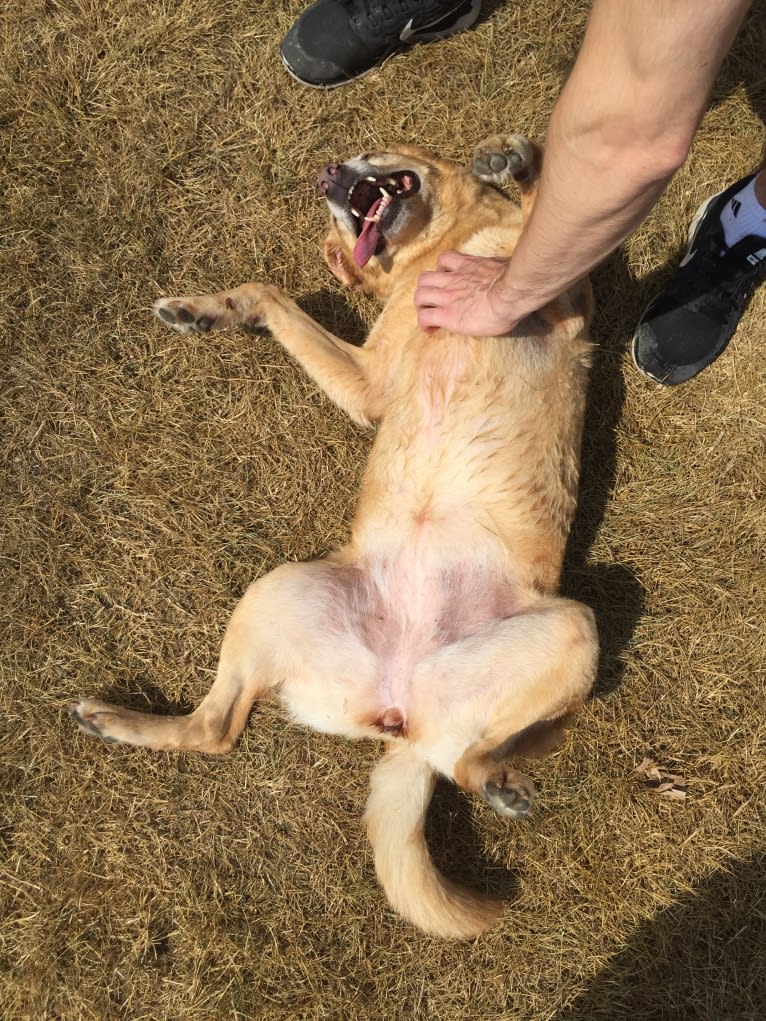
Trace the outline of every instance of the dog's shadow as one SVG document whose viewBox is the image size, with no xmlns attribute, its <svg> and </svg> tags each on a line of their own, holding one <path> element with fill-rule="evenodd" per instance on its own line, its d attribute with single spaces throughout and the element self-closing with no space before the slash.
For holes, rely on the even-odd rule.
<svg viewBox="0 0 766 1021">
<path fill-rule="evenodd" d="M 304 295 L 297 300 L 302 310 L 339 338 L 356 347 L 363 346 L 370 328 L 350 305 L 346 301 L 343 294 L 327 290 L 323 290 Z"/>
<path fill-rule="evenodd" d="M 99 698 L 111 704 L 118 705 L 123 708 L 156 716 L 189 716 L 197 706 L 195 702 L 184 699 L 180 700 L 170 699 L 160 686 L 147 676 L 139 674 L 125 673 L 124 679 L 115 678 L 99 692 Z"/>
<path fill-rule="evenodd" d="M 487 859 L 477 839 L 476 829 L 472 822 L 469 797 L 453 784 L 444 780 L 439 780 L 429 809 L 426 826 L 426 840 L 435 865 L 446 876 L 450 879 L 508 902 L 515 898 L 520 888 L 518 873 L 499 862 Z"/>
<path fill-rule="evenodd" d="M 644 589 L 636 573 L 622 563 L 594 562 L 592 551 L 597 542 L 607 506 L 613 496 L 617 478 L 617 432 L 625 398 L 623 375 L 624 356 L 643 308 L 668 274 L 665 266 L 637 282 L 629 270 L 622 253 L 618 252 L 592 274 L 597 310 L 590 330 L 596 346 L 590 381 L 582 448 L 581 476 L 578 505 L 566 552 L 561 589 L 563 595 L 579 600 L 592 608 L 596 617 L 600 646 L 600 660 L 593 697 L 607 697 L 621 684 L 625 668 L 624 655 L 644 606 Z M 615 296 L 607 302 L 599 299 L 603 295 Z"/>
</svg>

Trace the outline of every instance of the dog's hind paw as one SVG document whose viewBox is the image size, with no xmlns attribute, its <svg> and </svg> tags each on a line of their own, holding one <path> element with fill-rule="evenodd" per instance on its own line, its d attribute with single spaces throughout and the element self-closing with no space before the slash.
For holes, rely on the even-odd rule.
<svg viewBox="0 0 766 1021">
<path fill-rule="evenodd" d="M 471 169 L 474 175 L 484 182 L 496 184 L 502 184 L 510 180 L 527 183 L 536 172 L 536 148 L 525 136 L 518 134 L 491 136 L 480 143 L 474 151 Z"/>
<path fill-rule="evenodd" d="M 115 719 L 115 714 L 107 704 L 88 699 L 80 699 L 69 706 L 70 715 L 82 731 L 90 735 L 98 737 L 108 743 L 118 743 L 119 739 L 109 734 L 109 725 Z"/>
<path fill-rule="evenodd" d="M 522 818 L 529 814 L 535 794 L 535 788 L 531 780 L 521 773 L 509 770 L 504 777 L 498 777 L 485 783 L 482 789 L 482 796 L 494 811 L 503 816 L 516 819 Z"/>
</svg>

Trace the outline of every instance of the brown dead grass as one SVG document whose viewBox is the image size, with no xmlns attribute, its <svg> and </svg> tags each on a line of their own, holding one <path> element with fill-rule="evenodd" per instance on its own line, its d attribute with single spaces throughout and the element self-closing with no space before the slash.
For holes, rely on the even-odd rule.
<svg viewBox="0 0 766 1021">
<path fill-rule="evenodd" d="M 626 347 L 636 316 L 673 261 L 698 202 L 757 162 L 764 142 L 764 7 L 758 4 L 726 66 L 690 160 L 644 227 L 596 274 L 598 358 L 586 439 L 582 501 L 565 585 L 596 608 L 605 647 L 599 689 L 561 753 L 533 769 L 542 789 L 537 815 L 516 827 L 448 788 L 439 793 L 430 824 L 434 853 L 445 870 L 511 898 L 502 928 L 465 947 L 426 939 L 392 916 L 376 886 L 360 818 L 375 750 L 289 728 L 271 705 L 259 708 L 235 753 L 221 760 L 108 747 L 77 734 L 65 709 L 76 693 L 107 695 L 137 707 L 190 707 L 208 688 L 226 618 L 248 581 L 283 560 L 322 553 L 343 539 L 369 440 L 331 406 L 269 339 L 236 332 L 196 341 L 165 330 L 147 314 L 153 298 L 267 277 L 286 287 L 326 324 L 357 339 L 374 312 L 367 301 L 339 294 L 317 257 L 326 217 L 312 184 L 323 161 L 400 140 L 418 140 L 462 160 L 480 136 L 509 127 L 540 137 L 581 35 L 587 3 L 502 4 L 471 33 L 409 52 L 357 83 L 326 95 L 300 88 L 282 70 L 276 49 L 300 2 L 31 0 L 4 8 L 0 70 L 2 189 L 3 482 L 2 765 L 0 1016 L 7 1021 L 160 1021 L 372 1019 L 761 1019 L 766 1016 L 764 851 L 764 318 L 766 290 L 757 294 L 729 351 L 692 385 L 669 391 L 650 386 L 632 369 Z M 646 757 L 686 781 L 686 799 L 665 801 L 633 771 Z"/>
</svg>

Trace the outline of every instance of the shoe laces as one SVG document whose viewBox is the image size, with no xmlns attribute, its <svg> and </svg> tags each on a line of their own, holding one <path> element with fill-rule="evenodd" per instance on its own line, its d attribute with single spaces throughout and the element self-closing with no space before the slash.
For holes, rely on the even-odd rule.
<svg viewBox="0 0 766 1021">
<path fill-rule="evenodd" d="M 722 234 L 717 231 L 699 240 L 695 257 L 680 269 L 667 287 L 666 297 L 676 299 L 681 306 L 693 300 L 700 308 L 708 307 L 717 309 L 722 301 L 736 307 L 744 301 L 755 286 L 763 270 L 748 271 L 726 246 Z"/>
<path fill-rule="evenodd" d="M 409 20 L 424 7 L 424 0 L 340 0 L 343 5 L 349 9 L 352 21 L 359 25 L 365 23 L 375 29 L 384 29 L 399 28 L 400 22 Z"/>
</svg>

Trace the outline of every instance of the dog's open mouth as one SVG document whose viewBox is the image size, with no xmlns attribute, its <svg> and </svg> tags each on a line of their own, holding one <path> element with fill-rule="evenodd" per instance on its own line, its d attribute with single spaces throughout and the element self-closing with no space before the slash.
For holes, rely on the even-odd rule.
<svg viewBox="0 0 766 1021">
<path fill-rule="evenodd" d="M 400 171 L 377 176 L 369 175 L 362 178 L 349 189 L 348 200 L 350 211 L 355 220 L 357 231 L 357 239 L 353 253 L 354 260 L 359 267 L 365 266 L 369 259 L 378 252 L 384 239 L 383 234 L 386 224 L 391 222 L 394 206 L 401 197 L 415 193 L 419 190 L 420 184 L 418 177 L 412 171 Z"/>
</svg>

